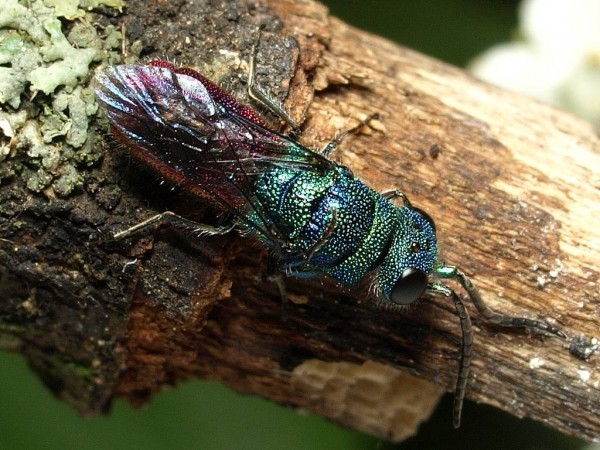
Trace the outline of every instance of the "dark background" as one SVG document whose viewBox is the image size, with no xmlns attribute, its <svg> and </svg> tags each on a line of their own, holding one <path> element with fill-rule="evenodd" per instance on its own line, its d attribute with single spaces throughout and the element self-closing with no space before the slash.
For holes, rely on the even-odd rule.
<svg viewBox="0 0 600 450">
<path fill-rule="evenodd" d="M 110 416 L 83 420 L 69 407 L 55 400 L 33 375 L 19 355 L 0 354 L 0 449 L 114 449 L 143 448 L 147 450 L 168 448 L 213 450 L 224 449 L 380 449 L 400 448 L 405 449 L 507 449 L 516 450 L 551 449 L 555 450 L 583 448 L 584 444 L 529 420 L 520 420 L 487 406 L 465 403 L 462 428 L 455 432 L 451 425 L 451 396 L 447 396 L 431 420 L 422 426 L 419 436 L 395 447 L 356 431 L 347 430 L 318 417 L 302 415 L 257 397 L 239 395 L 217 384 L 197 380 L 181 384 L 158 395 L 150 405 L 139 411 L 118 400 Z M 326 0 L 333 14 L 358 27 L 387 37 L 401 44 L 462 67 L 473 57 L 495 43 L 510 40 L 516 31 L 518 2 L 509 0 L 361 0 Z"/>
</svg>

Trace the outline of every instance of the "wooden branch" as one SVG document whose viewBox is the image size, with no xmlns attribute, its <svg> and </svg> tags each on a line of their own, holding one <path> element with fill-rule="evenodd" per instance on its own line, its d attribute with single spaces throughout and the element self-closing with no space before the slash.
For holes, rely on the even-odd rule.
<svg viewBox="0 0 600 450">
<path fill-rule="evenodd" d="M 454 388 L 461 330 L 451 304 L 443 298 L 424 298 L 415 310 L 401 313 L 376 309 L 366 301 L 369 289 L 342 290 L 330 280 L 286 281 L 291 302 L 283 315 L 277 288 L 263 277 L 267 253 L 254 241 L 235 235 L 197 239 L 167 227 L 148 237 L 112 243 L 103 238 L 158 211 L 170 209 L 202 219 L 203 203 L 159 187 L 135 165 L 123 169 L 129 159 L 108 143 L 102 166 L 86 172 L 85 191 L 64 201 L 31 196 L 17 178 L 0 188 L 3 212 L 0 264 L 4 269 L 0 307 L 0 334 L 11 337 L 10 349 L 22 352 L 49 388 L 86 415 L 104 410 L 117 395 L 140 404 L 163 386 L 192 376 L 218 380 L 239 391 L 255 393 L 282 403 L 309 410 L 353 427 L 398 440 L 410 435 L 429 414 L 442 390 Z M 302 141 L 318 148 L 371 112 L 382 115 L 365 134 L 350 136 L 333 156 L 378 190 L 398 188 L 436 220 L 442 256 L 470 275 L 490 305 L 499 311 L 554 319 L 569 336 L 598 336 L 600 303 L 598 290 L 600 229 L 600 144 L 598 132 L 590 125 L 550 106 L 486 85 L 459 70 L 353 28 L 329 16 L 321 5 L 311 2 L 265 0 L 257 6 L 228 2 L 226 11 L 215 11 L 212 4 L 130 1 L 127 13 L 117 19 L 127 30 L 124 48 L 194 66 L 243 99 L 248 57 L 260 23 L 265 25 L 259 55 L 260 85 L 284 102 L 305 130 Z M 568 352 L 568 342 L 485 326 L 470 307 L 475 323 L 474 360 L 468 398 L 497 406 L 518 416 L 528 416 L 588 441 L 600 435 L 600 373 L 597 354 L 581 361 Z"/>
</svg>

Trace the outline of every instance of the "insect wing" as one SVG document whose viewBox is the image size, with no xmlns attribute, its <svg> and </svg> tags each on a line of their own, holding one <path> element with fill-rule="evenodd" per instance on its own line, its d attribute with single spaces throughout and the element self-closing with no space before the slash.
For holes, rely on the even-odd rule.
<svg viewBox="0 0 600 450">
<path fill-rule="evenodd" d="M 257 231 L 276 242 L 281 235 L 269 219 L 259 199 L 253 194 L 256 178 L 265 171 L 286 168 L 296 170 L 322 171 L 329 169 L 335 164 L 292 140 L 266 128 L 251 115 L 238 113 L 249 110 L 213 84 L 193 76 L 194 71 L 178 72 L 171 67 L 125 65 L 108 68 L 97 77 L 97 97 L 113 128 L 114 135 L 129 147 L 133 154 L 164 176 L 194 193 L 214 201 L 246 223 L 248 227 Z"/>
</svg>

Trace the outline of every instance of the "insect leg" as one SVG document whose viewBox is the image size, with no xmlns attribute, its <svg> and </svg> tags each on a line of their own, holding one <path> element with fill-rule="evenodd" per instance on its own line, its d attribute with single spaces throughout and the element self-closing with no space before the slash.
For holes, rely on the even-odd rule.
<svg viewBox="0 0 600 450">
<path fill-rule="evenodd" d="M 496 312 L 486 305 L 477 289 L 466 275 L 458 269 L 455 269 L 456 277 L 460 283 L 467 292 L 472 302 L 475 306 L 480 314 L 488 321 L 496 325 L 507 327 L 517 327 L 540 330 L 553 335 L 566 339 L 567 337 L 558 327 L 545 321 L 526 318 L 518 316 L 507 315 Z"/>
<path fill-rule="evenodd" d="M 331 207 L 332 218 L 325 231 L 316 241 L 311 247 L 303 251 L 298 251 L 292 254 L 290 253 L 280 257 L 278 261 L 280 269 L 286 271 L 288 274 L 292 273 L 296 276 L 302 278 L 311 278 L 317 275 L 319 272 L 310 262 L 314 255 L 326 245 L 336 228 L 338 217 L 337 208 Z"/>
<path fill-rule="evenodd" d="M 386 191 L 381 194 L 383 197 L 389 200 L 392 200 L 396 198 L 401 198 L 404 204 L 404 206 L 411 207 L 413 207 L 412 206 L 409 200 L 405 194 L 401 191 L 397 189 L 393 189 L 393 190 Z"/>
<path fill-rule="evenodd" d="M 266 278 L 275 284 L 279 290 L 281 302 L 281 315 L 284 322 L 287 320 L 288 314 L 288 299 L 287 292 L 285 284 L 284 276 L 280 273 L 273 273 Z"/>
<path fill-rule="evenodd" d="M 292 129 L 291 135 L 299 137 L 300 129 L 298 125 L 283 108 L 283 107 L 274 101 L 257 86 L 256 81 L 256 62 L 261 33 L 260 30 L 258 37 L 253 47 L 248 77 L 248 93 L 251 98 L 262 104 L 274 114 L 288 124 Z"/>
<path fill-rule="evenodd" d="M 345 131 L 340 133 L 334 140 L 329 143 L 320 151 L 321 155 L 325 157 L 329 157 L 347 136 L 352 133 L 356 133 L 358 131 L 364 126 L 369 124 L 373 120 L 377 119 L 380 115 L 377 113 L 373 113 L 368 116 L 364 119 L 360 121 L 357 125 Z"/>
<path fill-rule="evenodd" d="M 476 288 L 464 273 L 455 267 L 441 263 L 433 270 L 433 275 L 439 278 L 449 279 L 456 278 L 467 293 L 470 299 L 480 314 L 488 321 L 494 324 L 505 327 L 517 327 L 540 330 L 558 337 L 567 338 L 565 334 L 556 326 L 544 321 L 517 316 L 504 315 L 496 312 L 487 306 Z M 459 373 L 456 386 L 453 419 L 454 428 L 459 427 L 462 407 L 472 355 L 472 345 L 473 337 L 471 320 L 462 300 L 451 288 L 441 283 L 431 282 L 428 287 L 428 292 L 449 297 L 454 301 L 457 312 L 460 319 L 463 338 Z"/>
<path fill-rule="evenodd" d="M 331 236 L 335 229 L 337 224 L 337 208 L 331 207 L 332 218 L 325 232 L 317 241 L 306 253 L 306 261 L 308 262 L 327 242 Z"/>
<path fill-rule="evenodd" d="M 453 425 L 455 429 L 460 426 L 462 410 L 468 379 L 472 357 L 473 332 L 471 319 L 460 297 L 450 288 L 442 283 L 429 283 L 428 292 L 434 294 L 449 297 L 453 300 L 458 315 L 460 320 L 462 335 L 461 355 L 458 374 L 455 389 L 453 412 Z"/>
<path fill-rule="evenodd" d="M 122 231 L 118 232 L 113 235 L 113 239 L 117 240 L 125 238 L 156 225 L 159 226 L 166 223 L 181 228 L 188 228 L 200 234 L 210 235 L 221 234 L 225 234 L 229 232 L 236 226 L 236 222 L 234 221 L 230 224 L 220 227 L 215 227 L 190 220 L 180 216 L 170 211 L 165 211 Z"/>
<path fill-rule="evenodd" d="M 435 277 L 447 279 L 456 278 L 468 294 L 471 301 L 474 305 L 479 313 L 489 322 L 498 326 L 519 328 L 536 329 L 556 336 L 562 338 L 568 337 L 556 326 L 545 321 L 532 319 L 519 316 L 506 315 L 494 311 L 485 303 L 476 287 L 472 283 L 464 273 L 454 266 L 448 266 L 441 262 L 433 271 Z"/>
</svg>

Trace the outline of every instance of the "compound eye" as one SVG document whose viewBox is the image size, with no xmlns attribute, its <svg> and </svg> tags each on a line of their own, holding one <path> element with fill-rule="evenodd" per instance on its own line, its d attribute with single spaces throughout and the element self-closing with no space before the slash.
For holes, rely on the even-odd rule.
<svg viewBox="0 0 600 450">
<path fill-rule="evenodd" d="M 407 305 L 412 303 L 422 295 L 426 289 L 428 284 L 428 277 L 426 273 L 420 270 L 412 268 L 408 268 L 403 271 L 402 275 L 393 288 L 391 294 L 391 301 L 396 304 L 403 305 Z"/>
</svg>

